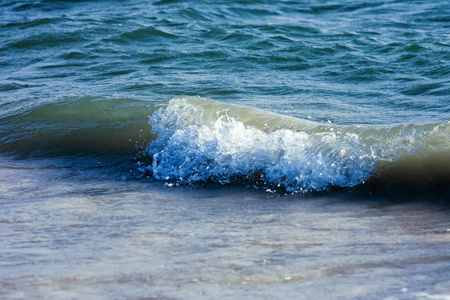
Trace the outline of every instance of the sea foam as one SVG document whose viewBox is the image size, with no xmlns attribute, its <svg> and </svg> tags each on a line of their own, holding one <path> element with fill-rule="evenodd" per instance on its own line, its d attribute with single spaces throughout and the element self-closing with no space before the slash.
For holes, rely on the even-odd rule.
<svg viewBox="0 0 450 300">
<path fill-rule="evenodd" d="M 147 150 L 153 161 L 147 168 L 157 180 L 174 180 L 179 183 L 186 184 L 210 181 L 224 183 L 248 182 L 270 188 L 280 188 L 290 191 L 324 190 L 333 187 L 352 187 L 365 182 L 384 164 L 408 157 L 412 157 L 418 149 L 423 148 L 439 130 L 439 126 L 429 126 L 409 125 L 386 128 L 379 128 L 356 126 L 337 126 L 325 125 L 254 109 L 231 105 L 199 97 L 177 97 L 150 117 L 150 123 L 157 138 L 151 142 Z"/>
</svg>

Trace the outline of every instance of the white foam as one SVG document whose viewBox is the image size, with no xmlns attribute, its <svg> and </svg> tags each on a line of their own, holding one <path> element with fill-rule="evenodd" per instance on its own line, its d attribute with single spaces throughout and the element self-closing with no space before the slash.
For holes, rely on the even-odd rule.
<svg viewBox="0 0 450 300">
<path fill-rule="evenodd" d="M 224 103 L 221 103 L 223 111 L 209 110 L 199 104 L 199 98 L 194 98 L 195 102 L 190 102 L 190 97 L 173 99 L 165 109 L 161 109 L 150 118 L 150 123 L 158 136 L 150 145 L 147 150 L 153 158 L 152 164 L 148 168 L 157 180 L 176 180 L 182 183 L 192 183 L 210 181 L 225 183 L 244 181 L 260 182 L 271 187 L 282 187 L 289 191 L 323 190 L 333 186 L 352 187 L 369 179 L 377 162 L 397 160 L 403 154 L 412 155 L 418 146 L 418 134 L 400 130 L 396 134 L 392 134 L 393 130 L 378 131 L 378 136 L 366 132 L 347 130 L 337 127 L 332 130 L 318 130 L 302 131 L 283 128 L 266 132 L 227 115 Z M 205 98 L 206 104 L 211 105 Z"/>
</svg>

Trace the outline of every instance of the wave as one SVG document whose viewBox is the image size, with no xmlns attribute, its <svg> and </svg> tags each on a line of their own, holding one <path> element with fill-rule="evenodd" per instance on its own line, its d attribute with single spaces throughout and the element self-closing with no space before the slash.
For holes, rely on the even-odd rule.
<svg viewBox="0 0 450 300">
<path fill-rule="evenodd" d="M 407 187 L 429 187 L 446 186 L 450 180 L 450 120 L 433 124 L 379 127 L 356 125 L 350 126 L 322 124 L 252 108 L 232 105 L 200 97 L 177 97 L 170 101 L 166 107 L 160 109 L 149 118 L 152 131 L 157 137 L 148 146 L 146 152 L 151 159 L 148 165 L 140 168 L 159 180 L 173 181 L 179 184 L 189 184 L 209 182 L 216 182 L 224 184 L 244 182 L 271 190 L 283 189 L 290 192 L 327 190 L 336 187 L 400 185 Z"/>
<path fill-rule="evenodd" d="M 36 104 L 29 101 L 15 101 L 1 108 L 4 114 L 0 114 L 0 153 L 12 154 L 21 157 L 45 157 L 75 155 L 91 155 L 98 156 L 116 154 L 132 156 L 136 153 L 137 145 L 145 142 L 144 132 L 152 130 L 148 124 L 148 115 L 153 113 L 158 108 L 157 103 L 133 99 L 110 99 L 95 97 L 65 97 L 54 102 Z"/>
<path fill-rule="evenodd" d="M 0 117 L 0 154 L 9 154 L 21 158 L 70 156 L 78 160 L 85 155 L 99 157 L 107 164 L 120 164 L 125 160 L 128 168 L 133 168 L 137 178 L 149 177 L 166 182 L 170 185 L 223 184 L 241 184 L 271 191 L 303 192 L 358 187 L 367 188 L 371 191 L 380 189 L 397 190 L 448 188 L 450 181 L 450 121 L 419 125 L 415 124 L 391 126 L 344 125 L 324 124 L 249 107 L 233 105 L 205 98 L 188 96 L 175 98 L 168 102 L 159 102 L 131 99 L 110 99 L 94 97 L 66 97 L 50 103 L 16 102 L 3 105 Z"/>
</svg>

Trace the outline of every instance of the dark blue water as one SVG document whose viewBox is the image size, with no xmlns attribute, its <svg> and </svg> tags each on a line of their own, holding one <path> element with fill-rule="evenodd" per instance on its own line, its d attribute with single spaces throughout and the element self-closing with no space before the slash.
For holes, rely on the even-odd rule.
<svg viewBox="0 0 450 300">
<path fill-rule="evenodd" d="M 171 0 L 149 1 L 5 1 L 0 1 L 0 224 L 3 228 L 0 274 L 0 298 L 55 298 L 239 298 L 322 298 L 449 299 L 448 277 L 450 153 L 450 7 L 449 1 L 191 1 Z"/>
</svg>

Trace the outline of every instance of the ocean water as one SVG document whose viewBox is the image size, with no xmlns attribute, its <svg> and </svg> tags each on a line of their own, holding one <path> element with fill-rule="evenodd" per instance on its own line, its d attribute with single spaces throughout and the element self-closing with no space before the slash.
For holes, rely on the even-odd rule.
<svg viewBox="0 0 450 300">
<path fill-rule="evenodd" d="M 190 1 L 176 0 L 138 1 L 5 0 L 0 2 L 0 241 L 0 299 L 450 299 L 450 3 L 446 1 L 286 1 Z"/>
</svg>

